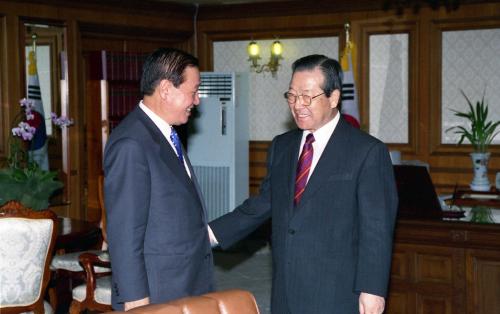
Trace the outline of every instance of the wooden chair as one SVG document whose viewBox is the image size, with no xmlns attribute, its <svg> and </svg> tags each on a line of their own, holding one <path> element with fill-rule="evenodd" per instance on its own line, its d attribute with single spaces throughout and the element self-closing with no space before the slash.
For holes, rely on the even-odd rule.
<svg viewBox="0 0 500 314">
<path fill-rule="evenodd" d="M 109 269 L 111 265 L 109 261 L 109 255 L 104 255 L 98 256 L 92 253 L 84 253 L 80 255 L 79 259 L 86 273 L 86 283 L 75 287 L 72 292 L 73 300 L 70 309 L 70 314 L 77 314 L 84 310 L 89 310 L 105 312 L 112 310 L 111 303 L 111 279 L 110 272 L 106 273 L 96 273 L 95 270 L 96 266 L 104 267 Z"/>
<path fill-rule="evenodd" d="M 73 283 L 76 282 L 78 284 L 86 280 L 86 273 L 79 260 L 79 256 L 84 253 L 92 253 L 98 256 L 102 256 L 106 260 L 107 250 L 106 223 L 106 215 L 104 203 L 104 176 L 100 175 L 98 178 L 98 198 L 101 211 L 101 215 L 99 223 L 99 227 L 101 228 L 102 239 L 101 248 L 98 250 L 83 251 L 60 254 L 54 256 L 50 265 L 51 270 L 55 273 L 54 279 L 59 281 L 60 287 L 57 282 L 52 283 L 49 291 L 52 308 L 56 308 L 62 303 L 69 304 L 69 291 L 73 289 Z M 110 269 L 96 266 L 95 272 L 104 274 L 109 273 Z M 61 289 L 68 292 L 60 299 L 66 300 L 66 302 L 61 302 L 59 300 Z M 64 285 L 60 283 L 64 281 Z"/>
<path fill-rule="evenodd" d="M 105 312 L 111 310 L 111 283 L 109 255 L 107 252 L 106 213 L 104 203 L 104 178 L 101 174 L 98 181 L 98 194 L 101 211 L 101 215 L 100 226 L 102 231 L 103 241 L 103 251 L 98 253 L 94 252 L 80 252 L 78 261 L 85 273 L 85 284 L 75 287 L 72 292 L 72 302 L 70 308 L 70 314 L 79 313 L 85 309 Z"/>
<path fill-rule="evenodd" d="M 100 226 L 103 239 L 100 250 L 96 250 L 76 252 L 58 255 L 54 256 L 54 257 L 51 263 L 51 270 L 63 270 L 71 272 L 81 272 L 81 278 L 84 278 L 84 271 L 82 267 L 79 262 L 79 256 L 83 253 L 87 252 L 91 252 L 97 255 L 106 254 L 107 247 L 106 228 L 106 216 L 104 204 L 104 194 L 103 190 L 104 178 L 101 174 L 98 179 L 98 194 L 99 202 L 101 210 L 101 215 L 99 225 Z M 108 272 L 110 269 L 96 269 L 96 272 Z"/>
<path fill-rule="evenodd" d="M 39 314 L 51 311 L 50 305 L 43 300 L 50 277 L 49 265 L 53 254 L 58 228 L 58 222 L 56 214 L 49 210 L 41 211 L 34 211 L 25 207 L 18 202 L 11 201 L 0 207 L 0 309 L 0 313 L 4 314 L 21 313 L 29 311 Z"/>
</svg>

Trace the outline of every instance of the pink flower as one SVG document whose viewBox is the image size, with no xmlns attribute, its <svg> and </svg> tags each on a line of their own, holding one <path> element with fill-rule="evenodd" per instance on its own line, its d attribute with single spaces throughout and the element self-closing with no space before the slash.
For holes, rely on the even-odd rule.
<svg viewBox="0 0 500 314">
<path fill-rule="evenodd" d="M 70 119 L 65 116 L 61 116 L 59 118 L 56 113 L 52 112 L 51 113 L 51 119 L 53 123 L 61 128 L 69 127 L 70 126 L 74 124 L 74 123 L 73 119 Z"/>
<path fill-rule="evenodd" d="M 36 132 L 36 128 L 30 126 L 28 123 L 24 122 L 20 122 L 17 127 L 13 128 L 11 133 L 15 136 L 21 137 L 23 140 L 28 141 L 32 139 L 35 132 Z"/>
<path fill-rule="evenodd" d="M 21 107 L 24 109 L 25 119 L 19 123 L 17 127 L 12 128 L 12 132 L 13 136 L 19 137 L 26 141 L 32 140 L 34 135 L 37 129 L 25 121 L 35 120 L 35 115 L 33 112 L 35 109 L 35 101 L 30 99 L 23 98 L 19 102 Z M 74 124 L 73 119 L 70 119 L 65 116 L 58 117 L 56 113 L 51 112 L 50 116 L 53 123 L 57 126 L 61 128 L 69 127 Z M 41 123 L 45 123 L 43 119 Z"/>
</svg>

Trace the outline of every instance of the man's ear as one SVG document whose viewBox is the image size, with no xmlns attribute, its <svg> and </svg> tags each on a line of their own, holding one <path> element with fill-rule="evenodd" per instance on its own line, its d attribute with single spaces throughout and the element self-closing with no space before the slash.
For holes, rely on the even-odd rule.
<svg viewBox="0 0 500 314">
<path fill-rule="evenodd" d="M 331 93 L 331 94 L 329 98 L 330 104 L 330 105 L 332 109 L 337 107 L 340 99 L 340 91 L 337 89 Z"/>
<path fill-rule="evenodd" d="M 160 97 L 164 99 L 166 99 L 171 91 L 171 90 L 173 86 L 171 82 L 168 80 L 165 79 L 161 80 L 158 87 L 159 89 Z"/>
</svg>

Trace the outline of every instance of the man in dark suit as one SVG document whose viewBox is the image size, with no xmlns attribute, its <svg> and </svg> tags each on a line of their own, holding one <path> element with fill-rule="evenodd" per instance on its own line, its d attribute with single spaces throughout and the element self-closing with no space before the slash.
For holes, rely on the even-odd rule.
<svg viewBox="0 0 500 314">
<path fill-rule="evenodd" d="M 273 141 L 268 153 L 268 172 L 257 197 L 250 198 L 232 212 L 210 223 L 215 236 L 222 248 L 227 248 L 252 231 L 272 215 L 272 243 L 273 267 L 272 314 L 295 313 L 381 314 L 384 309 L 390 270 L 393 232 L 397 208 L 397 194 L 392 166 L 386 146 L 375 138 L 353 127 L 342 118 L 338 109 L 341 87 L 340 67 L 337 61 L 320 55 L 312 55 L 297 60 L 292 66 L 293 74 L 288 91 L 285 96 L 294 119 L 299 129 L 277 136 Z"/>
<path fill-rule="evenodd" d="M 150 303 L 159 303 L 191 295 L 198 295 L 214 290 L 213 262 L 203 199 L 192 168 L 173 126 L 187 123 L 192 107 L 199 104 L 198 88 L 201 83 L 197 59 L 187 53 L 174 49 L 158 49 L 147 58 L 143 67 L 141 82 L 142 101 L 113 131 L 106 146 L 104 162 L 105 178 L 105 203 L 107 211 L 107 230 L 112 269 L 112 301 L 114 309 L 125 310 Z"/>
</svg>

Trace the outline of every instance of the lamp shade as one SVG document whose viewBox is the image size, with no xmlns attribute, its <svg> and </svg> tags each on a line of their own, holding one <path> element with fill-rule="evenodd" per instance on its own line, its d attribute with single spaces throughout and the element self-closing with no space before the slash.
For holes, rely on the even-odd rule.
<svg viewBox="0 0 500 314">
<path fill-rule="evenodd" d="M 281 55 L 283 51 L 283 47 L 280 41 L 277 40 L 273 42 L 271 48 L 271 54 L 274 56 L 281 56 Z"/>
<path fill-rule="evenodd" d="M 248 46 L 247 49 L 248 54 L 250 58 L 254 58 L 259 57 L 260 53 L 260 48 L 258 45 L 255 41 L 251 41 Z"/>
</svg>

